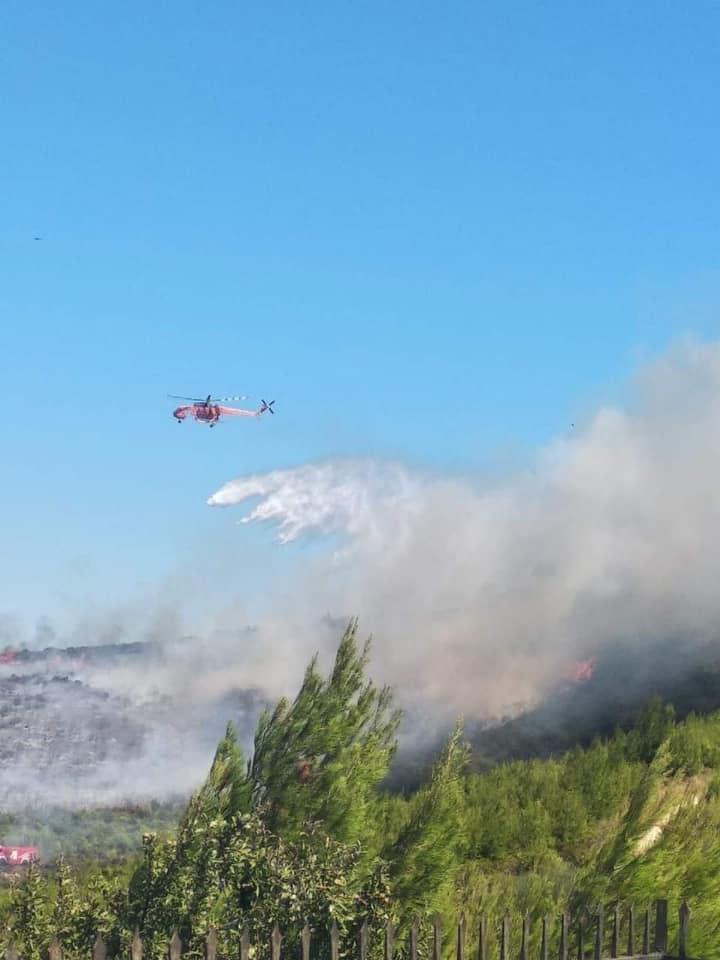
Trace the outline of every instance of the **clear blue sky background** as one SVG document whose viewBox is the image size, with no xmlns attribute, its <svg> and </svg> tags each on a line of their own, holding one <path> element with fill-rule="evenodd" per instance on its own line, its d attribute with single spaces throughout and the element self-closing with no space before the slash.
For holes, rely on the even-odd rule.
<svg viewBox="0 0 720 960">
<path fill-rule="evenodd" d="M 0 76 L 0 304 L 3 409 L 0 515 L 0 609 L 33 618 L 96 592 L 97 602 L 122 597 L 203 555 L 272 564 L 267 532 L 235 527 L 234 515 L 206 508 L 205 497 L 232 476 L 333 455 L 400 456 L 437 466 L 472 469 L 508 450 L 520 457 L 566 427 L 584 406 L 613 394 L 641 355 L 662 349 L 686 329 L 711 338 L 717 331 L 720 212 L 719 170 L 720 6 L 716 2 L 500 3 L 239 3 L 226 0 L 41 4 L 7 0 L 2 6 Z M 173 423 L 165 393 L 245 392 L 276 399 L 277 417 L 208 429 Z"/>
</svg>

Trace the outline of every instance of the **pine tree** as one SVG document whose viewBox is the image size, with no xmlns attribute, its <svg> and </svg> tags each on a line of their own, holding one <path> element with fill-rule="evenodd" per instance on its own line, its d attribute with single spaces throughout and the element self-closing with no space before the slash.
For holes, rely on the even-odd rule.
<svg viewBox="0 0 720 960">
<path fill-rule="evenodd" d="M 209 815 L 221 816 L 225 818 L 249 811 L 252 789 L 247 777 L 243 752 L 238 742 L 236 729 L 233 723 L 228 723 L 225 735 L 218 745 L 209 774 L 198 796 L 198 805 Z"/>
<path fill-rule="evenodd" d="M 466 843 L 463 779 L 469 757 L 468 747 L 462 742 L 463 726 L 459 721 L 432 771 L 430 783 L 420 791 L 414 800 L 414 808 L 411 818 L 395 843 L 383 852 L 390 864 L 390 876 L 394 895 L 408 916 L 429 914 L 442 908 L 461 853 Z"/>
<path fill-rule="evenodd" d="M 387 688 L 378 689 L 365 675 L 370 649 L 369 640 L 359 652 L 357 641 L 357 620 L 352 620 L 346 630 L 338 649 L 333 671 L 328 678 L 321 677 L 315 656 L 308 667 L 300 690 L 294 701 L 281 700 L 272 714 L 267 711 L 258 724 L 253 761 L 249 769 L 255 807 L 261 810 L 270 828 L 289 838 L 297 837 L 307 823 L 320 824 L 327 835 L 351 844 L 372 833 L 373 813 L 377 803 L 377 786 L 387 774 L 396 746 L 395 737 L 400 718 L 399 711 L 393 710 L 391 691 Z"/>
<path fill-rule="evenodd" d="M 675 718 L 675 710 L 672 704 L 666 704 L 656 695 L 649 702 L 641 716 L 638 725 L 633 729 L 628 738 L 628 754 L 630 759 L 639 760 L 645 763 L 650 763 L 659 747 L 669 734 L 673 727 Z"/>
</svg>

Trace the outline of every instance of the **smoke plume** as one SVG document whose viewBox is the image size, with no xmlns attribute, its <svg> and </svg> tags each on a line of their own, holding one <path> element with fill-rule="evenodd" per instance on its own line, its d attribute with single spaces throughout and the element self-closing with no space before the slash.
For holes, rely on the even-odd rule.
<svg viewBox="0 0 720 960">
<path fill-rule="evenodd" d="M 667 675 L 717 655 L 720 618 L 717 572 L 720 562 L 720 345 L 688 342 L 643 368 L 630 386 L 625 407 L 606 407 L 540 451 L 526 469 L 496 482 L 366 458 L 313 463 L 230 480 L 208 499 L 211 507 L 243 508 L 240 524 L 268 524 L 290 562 L 283 577 L 263 579 L 261 588 L 235 583 L 228 603 L 194 619 L 187 616 L 177 594 L 203 589 L 197 569 L 148 616 L 89 621 L 80 630 L 83 644 L 142 642 L 134 652 L 49 651 L 41 661 L 0 658 L 2 806 L 20 808 L 29 802 L 102 803 L 187 792 L 202 780 L 226 721 L 235 719 L 247 749 L 263 703 L 296 691 L 309 657 L 317 650 L 327 664 L 350 615 L 359 615 L 361 631 L 375 636 L 371 672 L 375 681 L 391 683 L 408 718 L 402 737 L 426 746 L 461 712 L 476 727 L 525 713 L 524 734 L 549 719 L 542 700 L 572 677 L 608 707 L 646 671 L 650 684 L 654 662 Z M 67 646 L 67 639 L 46 625 L 30 647 Z M 249 570 L 255 563 L 239 530 L 235 547 Z M 0 623 L 3 643 L 14 644 L 15 622 L 8 618 Z M 588 716 L 593 704 L 581 701 L 572 717 Z"/>
<path fill-rule="evenodd" d="M 275 524 L 281 544 L 330 533 L 342 547 L 315 558 L 305 580 L 298 579 L 295 618 L 308 614 L 303 595 L 312 582 L 323 584 L 327 609 L 360 613 L 363 626 L 378 637 L 373 660 L 374 675 L 396 685 L 405 703 L 441 716 L 462 712 L 472 718 L 497 718 L 533 704 L 575 662 L 626 642 L 636 649 L 672 635 L 701 643 L 715 641 L 720 623 L 720 593 L 715 586 L 720 555 L 720 345 L 687 342 L 643 369 L 633 382 L 626 408 L 600 408 L 584 426 L 546 446 L 526 471 L 492 485 L 471 477 L 447 477 L 375 460 L 338 460 L 243 477 L 225 484 L 208 499 L 211 506 L 237 506 L 256 500 L 240 522 Z"/>
</svg>

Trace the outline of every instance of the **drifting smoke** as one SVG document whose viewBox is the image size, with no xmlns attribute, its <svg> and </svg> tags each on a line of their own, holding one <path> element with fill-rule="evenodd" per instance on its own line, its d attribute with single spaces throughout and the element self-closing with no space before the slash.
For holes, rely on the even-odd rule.
<svg viewBox="0 0 720 960">
<path fill-rule="evenodd" d="M 168 639 L 165 643 L 123 643 L 35 650 L 6 648 L 0 656 L 0 809 L 16 812 L 27 808 L 88 806 L 184 798 L 205 776 L 215 747 L 229 718 L 234 720 L 247 742 L 264 702 L 258 691 L 238 688 L 231 679 L 221 683 L 214 676 L 212 657 L 204 658 L 198 644 Z"/>
<path fill-rule="evenodd" d="M 295 572 L 255 588 L 236 586 L 232 603 L 201 622 L 185 623 L 176 592 L 146 626 L 113 620 L 101 630 L 85 624 L 82 641 L 152 640 L 137 656 L 64 658 L 62 663 L 0 663 L 1 711 L 3 806 L 50 800 L 71 805 L 184 794 L 202 781 L 227 719 L 236 720 L 247 748 L 263 702 L 295 691 L 311 654 L 330 658 L 349 616 L 359 614 L 362 631 L 375 635 L 371 672 L 375 681 L 391 683 L 408 715 L 404 736 L 425 747 L 461 712 L 476 727 L 524 713 L 523 737 L 552 723 L 542 698 L 570 684 L 587 698 L 574 706 L 573 725 L 600 703 L 617 714 L 619 690 L 637 698 L 653 685 L 653 663 L 666 676 L 716 655 L 720 621 L 720 593 L 715 586 L 720 554 L 720 346 L 688 343 L 641 371 L 626 409 L 601 408 L 583 428 L 541 450 L 532 468 L 493 485 L 472 477 L 445 476 L 375 460 L 337 460 L 243 477 L 225 484 L 207 501 L 216 508 L 251 504 L 241 524 L 269 523 L 296 564 Z M 12 643 L 15 626 L 8 619 L 0 624 L 3 641 Z M 201 588 L 196 570 L 181 589 Z M 293 549 L 300 540 L 315 544 L 311 552 Z M 718 691 L 706 691 L 706 703 L 718 702 Z M 46 627 L 43 642 L 60 643 Z"/>
<path fill-rule="evenodd" d="M 426 475 L 391 462 L 340 460 L 246 477 L 225 484 L 208 501 L 211 506 L 234 506 L 259 498 L 242 523 L 267 521 L 277 525 L 282 543 L 320 534 L 344 534 L 343 549 L 317 560 L 305 583 L 299 581 L 295 621 L 302 619 L 304 589 L 310 580 L 324 584 L 326 609 L 361 612 L 363 626 L 380 638 L 373 655 L 373 674 L 396 685 L 404 702 L 445 717 L 460 712 L 477 719 L 494 719 L 531 705 L 577 661 L 584 662 L 619 642 L 638 648 L 671 635 L 702 645 L 720 636 L 720 593 L 715 585 L 720 556 L 720 345 L 685 344 L 642 371 L 627 409 L 601 408 L 584 428 L 542 450 L 531 470 L 493 486 L 470 479 Z"/>
</svg>

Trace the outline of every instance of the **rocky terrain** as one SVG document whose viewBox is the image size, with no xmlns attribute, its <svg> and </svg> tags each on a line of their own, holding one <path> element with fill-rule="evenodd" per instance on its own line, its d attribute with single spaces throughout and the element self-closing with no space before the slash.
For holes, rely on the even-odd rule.
<svg viewBox="0 0 720 960">
<path fill-rule="evenodd" d="M 163 653 L 156 645 L 131 643 L 88 647 L 52 648 L 31 651 L 6 649 L 0 656 L 0 810 L 13 811 L 50 804 L 71 806 L 132 802 L 186 795 L 205 774 L 214 748 L 227 722 L 233 719 L 246 734 L 253 730 L 264 701 L 257 692 L 227 688 L 195 698 L 184 695 L 183 689 L 141 687 L 141 680 L 164 668 Z"/>
</svg>

